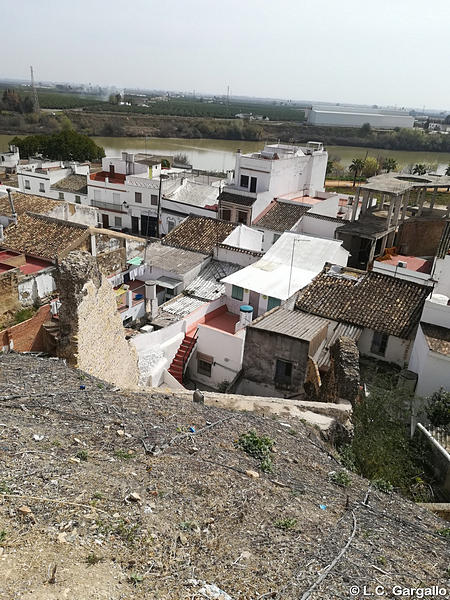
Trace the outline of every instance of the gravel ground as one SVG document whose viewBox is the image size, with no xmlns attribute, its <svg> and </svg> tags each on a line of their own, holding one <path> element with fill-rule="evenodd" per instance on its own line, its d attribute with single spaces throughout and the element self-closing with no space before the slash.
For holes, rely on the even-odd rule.
<svg viewBox="0 0 450 600">
<path fill-rule="evenodd" d="M 331 483 L 329 472 L 343 470 L 316 431 L 293 419 L 276 419 L 200 405 L 163 393 L 143 394 L 121 392 L 52 358 L 12 354 L 0 358 L 0 600 L 33 599 L 217 599 L 300 598 L 309 588 L 313 599 L 349 598 L 352 584 L 373 591 L 376 585 L 413 587 L 439 585 L 449 588 L 449 539 L 437 533 L 449 524 L 400 497 L 371 490 L 365 506 L 369 482 L 352 474 L 348 488 Z M 240 435 L 251 430 L 274 439 L 271 473 L 262 472 L 259 462 L 235 444 Z M 314 584 L 346 546 L 345 552 L 317 588 Z"/>
</svg>

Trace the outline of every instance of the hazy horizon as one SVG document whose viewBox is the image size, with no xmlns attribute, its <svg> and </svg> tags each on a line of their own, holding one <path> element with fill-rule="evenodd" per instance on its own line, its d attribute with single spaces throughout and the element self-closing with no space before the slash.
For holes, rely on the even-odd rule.
<svg viewBox="0 0 450 600">
<path fill-rule="evenodd" d="M 1 78 L 28 79 L 32 63 L 37 81 L 73 82 L 122 88 L 158 89 L 203 94 L 225 94 L 229 85 L 231 95 L 350 104 L 379 105 L 447 110 L 450 105 L 450 78 L 445 78 L 445 66 L 450 47 L 447 31 L 450 20 L 450 4 L 445 0 L 430 0 L 424 9 L 419 0 L 381 0 L 373 7 L 366 7 L 355 0 L 343 0 L 339 5 L 331 0 L 318 0 L 313 4 L 300 0 L 279 0 L 276 5 L 254 0 L 225 0 L 220 4 L 204 0 L 174 0 L 168 9 L 154 0 L 137 0 L 126 5 L 115 0 L 91 2 L 80 0 L 74 5 L 48 0 L 44 4 L 25 0 L 18 0 L 12 5 L 3 0 L 3 11 L 11 25 L 3 31 L 4 46 L 10 49 L 7 61 L 3 61 L 0 71 Z"/>
</svg>

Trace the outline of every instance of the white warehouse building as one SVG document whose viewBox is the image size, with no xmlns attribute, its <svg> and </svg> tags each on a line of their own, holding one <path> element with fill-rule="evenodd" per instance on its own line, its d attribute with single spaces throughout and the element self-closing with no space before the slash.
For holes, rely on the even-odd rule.
<svg viewBox="0 0 450 600">
<path fill-rule="evenodd" d="M 406 111 L 389 109 L 380 109 L 340 106 L 313 106 L 308 113 L 308 124 L 322 126 L 351 127 L 360 127 L 368 122 L 374 128 L 378 129 L 413 128 L 414 124 L 414 117 L 409 115 Z"/>
</svg>

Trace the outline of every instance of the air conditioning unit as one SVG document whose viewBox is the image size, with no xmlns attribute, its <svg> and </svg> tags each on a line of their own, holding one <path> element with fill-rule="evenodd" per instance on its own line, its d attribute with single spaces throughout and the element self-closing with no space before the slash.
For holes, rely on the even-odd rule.
<svg viewBox="0 0 450 600">
<path fill-rule="evenodd" d="M 406 270 L 407 266 L 407 262 L 403 261 L 398 261 L 397 266 L 401 268 L 405 268 Z"/>
</svg>

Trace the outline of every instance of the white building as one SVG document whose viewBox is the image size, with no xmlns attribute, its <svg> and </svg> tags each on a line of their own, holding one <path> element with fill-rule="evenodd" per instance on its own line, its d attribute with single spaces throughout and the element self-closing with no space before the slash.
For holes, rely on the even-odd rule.
<svg viewBox="0 0 450 600">
<path fill-rule="evenodd" d="M 450 392 L 450 300 L 448 296 L 434 293 L 427 298 L 423 311 L 420 324 L 417 332 L 409 363 L 409 370 L 417 374 L 416 396 L 427 397 L 442 388 Z"/>
<path fill-rule="evenodd" d="M 349 254 L 342 246 L 341 241 L 323 239 L 287 232 L 282 234 L 280 238 L 266 253 L 260 260 L 233 274 L 223 279 L 226 287 L 226 293 L 229 300 L 229 310 L 238 315 L 241 305 L 249 305 L 253 307 L 253 317 L 257 317 L 292 297 L 301 289 L 308 285 L 323 268 L 326 262 L 334 262 L 346 266 Z"/>
<path fill-rule="evenodd" d="M 188 181 L 186 174 L 182 169 L 162 170 L 160 159 L 135 159 L 134 155 L 124 152 L 121 158 L 113 158 L 107 157 L 102 160 L 102 171 L 90 175 L 88 179 L 88 202 L 99 209 L 104 227 L 126 230 L 150 237 L 157 237 L 168 233 L 190 214 L 217 217 L 217 197 L 220 190 L 216 187 Z"/>
<path fill-rule="evenodd" d="M 10 144 L 8 152 L 0 152 L 0 168 L 4 168 L 6 171 L 6 173 L 11 173 L 16 172 L 16 169 L 19 164 L 20 159 L 19 150 L 16 146 Z"/>
<path fill-rule="evenodd" d="M 320 126 L 347 127 L 359 127 L 368 123 L 372 127 L 378 129 L 394 129 L 395 127 L 406 128 L 413 128 L 414 124 L 414 118 L 405 111 L 389 109 L 379 109 L 344 106 L 333 106 L 320 105 L 311 107 L 308 116 L 308 124 Z"/>
<path fill-rule="evenodd" d="M 237 152 L 234 174 L 219 196 L 219 217 L 225 220 L 250 225 L 274 199 L 285 194 L 299 192 L 303 195 L 314 195 L 319 191 L 324 191 L 324 185 L 328 155 L 320 142 L 309 142 L 305 147 L 277 144 L 268 145 L 260 152 L 248 154 Z"/>
</svg>

